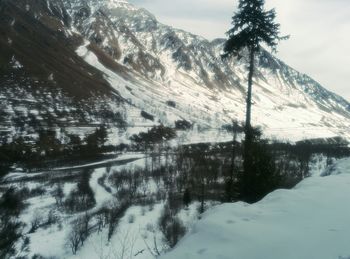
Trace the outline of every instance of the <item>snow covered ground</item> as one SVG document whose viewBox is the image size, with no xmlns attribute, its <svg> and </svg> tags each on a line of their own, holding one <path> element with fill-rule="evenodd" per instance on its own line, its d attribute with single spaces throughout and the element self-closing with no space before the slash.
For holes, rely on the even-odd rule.
<svg viewBox="0 0 350 259">
<path fill-rule="evenodd" d="M 330 176 L 322 177 L 315 175 L 305 180 L 292 190 L 279 190 L 272 193 L 256 204 L 250 205 L 244 203 L 226 204 L 216 207 L 205 213 L 202 219 L 195 225 L 190 233 L 179 243 L 175 249 L 161 258 L 166 259 L 211 259 L 215 258 L 223 259 L 350 259 L 350 247 L 349 243 L 350 233 L 350 206 L 348 200 L 350 196 L 350 159 L 343 159 L 336 163 Z"/>
<path fill-rule="evenodd" d="M 108 242 L 108 227 L 104 227 L 98 232 L 96 228 L 97 222 L 96 218 L 92 218 L 90 222 L 91 232 L 84 245 L 78 250 L 76 255 L 72 254 L 69 241 L 70 234 L 77 219 L 84 215 L 84 212 L 69 213 L 62 207 L 57 207 L 56 201 L 53 195 L 56 185 L 32 181 L 23 181 L 19 183 L 13 178 L 15 182 L 10 184 L 15 187 L 25 187 L 31 190 L 43 186 L 47 191 L 42 195 L 33 197 L 26 200 L 27 206 L 18 219 L 26 225 L 23 231 L 30 240 L 28 252 L 24 251 L 23 255 L 31 256 L 39 255 L 48 258 L 86 258 L 90 259 L 101 258 L 130 258 L 149 259 L 154 258 L 156 246 L 160 252 L 168 249 L 163 236 L 159 229 L 158 222 L 165 205 L 164 201 L 156 201 L 148 205 L 131 204 L 120 219 L 115 232 Z M 89 166 L 95 166 L 89 179 L 89 185 L 93 193 L 96 204 L 86 212 L 94 216 L 102 207 L 110 208 L 119 203 L 115 187 L 109 182 L 108 177 L 116 171 L 128 170 L 133 171 L 144 167 L 147 160 L 144 154 L 133 153 L 131 154 L 124 154 L 113 160 L 126 163 L 108 165 L 101 163 L 93 163 L 77 167 L 61 168 L 55 172 L 57 174 L 69 169 L 84 173 L 89 172 L 80 169 Z M 189 227 L 196 221 L 198 202 L 194 202 L 186 209 L 180 209 L 178 217 Z M 66 198 L 78 186 L 76 181 L 60 183 Z M 145 192 L 151 197 L 158 190 L 156 184 L 153 180 L 149 180 Z M 34 221 L 38 222 L 38 229 L 31 231 Z M 54 222 L 44 225 L 50 216 L 53 217 Z M 107 177 L 102 185 L 100 180 L 104 177 Z"/>
<path fill-rule="evenodd" d="M 44 185 L 47 193 L 27 199 L 27 207 L 20 217 L 20 221 L 26 223 L 25 232 L 30 239 L 29 256 L 39 255 L 55 258 L 123 258 L 154 259 L 156 247 L 162 254 L 161 259 L 194 259 L 198 258 L 205 259 L 221 258 L 240 259 L 350 259 L 350 247 L 348 243 L 350 235 L 350 206 L 347 206 L 347 197 L 350 197 L 350 158 L 336 161 L 326 169 L 327 159 L 323 156 L 315 156 L 310 168 L 312 177 L 305 180 L 292 190 L 279 190 L 272 193 L 256 204 L 250 205 L 244 203 L 224 204 L 209 210 L 198 220 L 198 202 L 193 202 L 188 209 L 182 209 L 176 213 L 189 231 L 172 252 L 163 254 L 169 249 L 157 224 L 165 204 L 163 199 L 149 205 L 131 204 L 120 219 L 116 230 L 108 242 L 108 226 L 96 231 L 97 219 L 93 218 L 89 224 L 94 229 L 75 256 L 69 246 L 68 238 L 76 221 L 83 213 L 68 213 L 62 208 L 57 208 L 55 198 L 51 195 L 55 190 L 55 185 L 32 181 L 16 183 L 31 190 Z M 108 181 L 108 177 L 115 171 L 126 169 L 131 172 L 143 167 L 148 161 L 142 154 L 125 154 L 119 157 L 121 161 L 132 158 L 137 159 L 128 163 L 109 166 L 95 163 L 96 168 L 92 170 L 88 181 L 97 204 L 87 211 L 92 215 L 105 206 L 110 207 L 118 202 L 115 186 Z M 49 225 L 40 227 L 34 233 L 29 232 L 35 218 L 44 224 L 51 214 L 58 221 Z M 76 181 L 61 183 L 66 198 L 77 187 Z M 151 179 L 147 185 L 146 194 L 155 194 L 157 190 L 156 183 Z M 106 181 L 101 181 L 106 176 Z"/>
</svg>

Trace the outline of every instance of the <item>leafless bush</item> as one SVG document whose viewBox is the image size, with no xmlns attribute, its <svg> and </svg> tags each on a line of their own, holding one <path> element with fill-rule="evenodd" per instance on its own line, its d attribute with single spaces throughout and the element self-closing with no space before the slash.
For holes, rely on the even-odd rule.
<svg viewBox="0 0 350 259">
<path fill-rule="evenodd" d="M 63 205 L 64 194 L 63 189 L 61 184 L 58 184 L 56 188 L 54 190 L 52 194 L 56 201 L 56 205 L 60 207 L 61 206 Z"/>
<path fill-rule="evenodd" d="M 103 208 L 96 214 L 97 222 L 97 231 L 100 232 L 102 231 L 102 227 L 103 229 L 106 225 L 108 221 L 109 211 L 107 208 Z"/>
<path fill-rule="evenodd" d="M 83 246 L 85 241 L 89 235 L 90 231 L 89 224 L 91 217 L 90 215 L 86 213 L 85 215 L 80 217 L 77 221 L 73 222 L 73 227 L 68 237 L 68 244 L 71 249 L 72 253 L 75 255 L 78 250 Z"/>
<path fill-rule="evenodd" d="M 59 219 L 58 220 L 57 214 L 56 216 L 54 210 L 50 210 L 48 213 L 46 222 L 44 224 L 45 226 L 49 226 L 57 223 Z"/>
<path fill-rule="evenodd" d="M 80 230 L 78 225 L 74 225 L 73 229 L 72 230 L 69 235 L 68 239 L 68 243 L 70 247 L 73 254 L 76 255 L 76 253 L 80 247 L 81 243 L 80 236 Z"/>
<path fill-rule="evenodd" d="M 42 223 L 42 218 L 40 214 L 39 213 L 35 213 L 35 214 L 31 222 L 31 227 L 29 231 L 29 233 L 34 233 L 39 228 Z"/>
<path fill-rule="evenodd" d="M 123 203 L 116 205 L 115 205 L 109 210 L 108 217 L 108 241 L 110 241 L 111 237 L 112 237 L 117 226 L 119 222 L 119 221 L 123 216 L 125 212 L 129 207 L 129 203 L 128 201 L 124 201 Z"/>
<path fill-rule="evenodd" d="M 68 197 L 67 198 L 64 202 L 65 209 L 69 212 L 79 212 L 88 210 L 95 206 L 96 202 L 95 197 L 94 199 L 94 194 L 89 184 L 90 175 L 88 172 L 84 172 L 82 175 L 80 182 L 78 183 L 76 188 L 72 190 Z"/>
<path fill-rule="evenodd" d="M 144 252 L 144 250 L 134 252 L 134 245 L 138 236 L 128 231 L 126 232 L 118 232 L 113 240 L 114 243 L 113 246 L 106 247 L 104 238 L 101 234 L 99 241 L 92 244 L 92 245 L 97 256 L 93 258 L 106 259 L 131 259 L 136 257 Z"/>
<path fill-rule="evenodd" d="M 184 234 L 186 233 L 186 229 L 181 220 L 172 213 L 169 207 L 169 206 L 166 205 L 159 220 L 159 227 L 164 237 L 164 241 L 168 244 L 170 248 L 173 248 Z"/>
<path fill-rule="evenodd" d="M 18 217 L 24 208 L 24 204 L 20 194 L 15 188 L 11 187 L 2 194 L 0 198 L 0 258 L 11 258 L 17 251 L 18 246 L 17 245 L 19 241 L 23 238 L 23 230 L 24 224 L 18 220 Z"/>
<path fill-rule="evenodd" d="M 143 205 L 141 208 L 141 214 L 143 217 L 146 213 L 146 209 Z"/>
<path fill-rule="evenodd" d="M 128 217 L 128 223 L 131 224 L 135 222 L 135 215 L 134 214 L 130 214 Z"/>
</svg>

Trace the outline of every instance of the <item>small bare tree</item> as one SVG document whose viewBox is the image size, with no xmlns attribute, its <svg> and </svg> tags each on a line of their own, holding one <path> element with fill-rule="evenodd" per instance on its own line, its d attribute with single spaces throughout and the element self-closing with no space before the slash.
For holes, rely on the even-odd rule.
<svg viewBox="0 0 350 259">
<path fill-rule="evenodd" d="M 78 225 L 74 225 L 74 226 L 72 230 L 69 235 L 68 240 L 69 247 L 70 247 L 73 254 L 74 255 L 76 255 L 77 252 L 80 247 L 81 243 L 79 227 Z"/>
<path fill-rule="evenodd" d="M 90 230 L 89 228 L 89 224 L 91 217 L 88 213 L 86 213 L 75 221 L 72 229 L 68 237 L 68 244 L 70 247 L 73 254 L 75 255 L 79 249 L 79 248 L 83 246 L 85 241 L 89 235 Z"/>
<path fill-rule="evenodd" d="M 56 205 L 60 207 L 63 205 L 64 193 L 61 183 L 60 185 L 59 183 L 53 192 L 53 195 L 56 201 Z"/>
<path fill-rule="evenodd" d="M 43 220 L 41 216 L 38 212 L 36 212 L 33 217 L 32 221 L 31 222 L 31 227 L 29 231 L 29 233 L 33 233 L 39 228 L 42 223 L 42 219 Z"/>
</svg>

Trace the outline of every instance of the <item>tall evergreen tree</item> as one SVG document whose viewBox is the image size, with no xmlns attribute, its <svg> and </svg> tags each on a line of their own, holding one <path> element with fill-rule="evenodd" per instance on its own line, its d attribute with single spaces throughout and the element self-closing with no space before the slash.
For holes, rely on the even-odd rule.
<svg viewBox="0 0 350 259">
<path fill-rule="evenodd" d="M 254 72 L 255 69 L 254 64 L 255 57 L 261 49 L 261 43 L 275 50 L 278 43 L 278 41 L 284 38 L 279 36 L 280 32 L 280 25 L 274 21 L 276 16 L 276 13 L 274 9 L 267 11 L 264 9 L 265 0 L 239 0 L 238 10 L 232 18 L 232 23 L 233 27 L 227 33 L 229 37 L 224 46 L 224 57 L 228 57 L 233 55 L 240 57 L 242 50 L 248 50 L 249 56 L 248 92 L 247 95 L 246 130 L 247 137 L 249 137 L 249 131 L 251 127 L 251 110 L 252 88 Z"/>
<path fill-rule="evenodd" d="M 255 69 L 254 64 L 255 58 L 261 49 L 261 45 L 264 44 L 274 51 L 279 41 L 287 37 L 280 37 L 280 25 L 275 22 L 276 14 L 274 9 L 266 11 L 264 6 L 265 4 L 265 0 L 239 0 L 238 10 L 237 11 L 232 18 L 232 23 L 233 27 L 227 32 L 228 36 L 228 39 L 225 44 L 223 57 L 235 56 L 240 58 L 243 50 L 248 51 L 249 55 L 248 92 L 247 90 L 246 109 L 245 134 L 244 165 L 243 192 L 249 188 L 249 183 L 252 179 L 251 164 L 253 164 L 252 143 L 254 135 L 251 125 L 252 88 L 254 72 Z"/>
</svg>

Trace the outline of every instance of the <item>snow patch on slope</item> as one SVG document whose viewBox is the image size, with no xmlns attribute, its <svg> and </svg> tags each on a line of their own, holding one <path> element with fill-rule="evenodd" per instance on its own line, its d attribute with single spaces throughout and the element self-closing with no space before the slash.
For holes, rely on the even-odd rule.
<svg viewBox="0 0 350 259">
<path fill-rule="evenodd" d="M 159 83 L 155 81 L 144 81 L 137 76 L 134 82 L 127 81 L 101 64 L 95 54 L 87 49 L 89 42 L 87 41 L 77 49 L 78 55 L 84 58 L 86 62 L 95 67 L 104 73 L 111 86 L 133 105 L 140 110 L 145 110 L 151 114 L 156 115 L 157 120 L 166 125 L 172 126 L 176 120 L 185 120 L 198 124 L 204 131 L 213 130 L 219 132 L 222 125 L 231 123 L 233 119 L 244 120 L 245 111 L 242 93 L 236 89 L 229 89 L 225 91 L 203 87 L 197 84 L 193 84 L 193 79 L 189 80 L 187 75 L 175 69 L 167 69 L 174 73 L 170 78 L 176 78 L 175 82 L 170 80 L 169 85 Z M 305 108 L 294 105 L 288 105 L 290 99 L 272 94 L 268 91 L 271 86 L 261 79 L 255 82 L 259 87 L 255 87 L 253 113 L 252 117 L 256 124 L 262 126 L 267 136 L 291 140 L 299 140 L 304 138 L 331 137 L 337 136 L 337 132 L 341 128 L 329 126 L 338 124 L 345 128 L 350 123 L 341 119 L 337 113 L 331 119 L 327 112 L 321 110 L 313 104 L 310 98 L 305 100 L 305 96 L 300 91 L 300 96 L 294 95 L 294 101 L 300 103 L 308 102 L 309 106 Z M 217 138 L 209 134 L 206 142 L 215 141 L 219 139 L 232 140 L 229 135 Z M 176 107 L 170 107 L 166 104 L 169 100 L 176 103 Z M 344 132 L 344 137 L 350 137 L 349 132 Z M 170 59 L 164 57 L 163 60 Z"/>
</svg>

